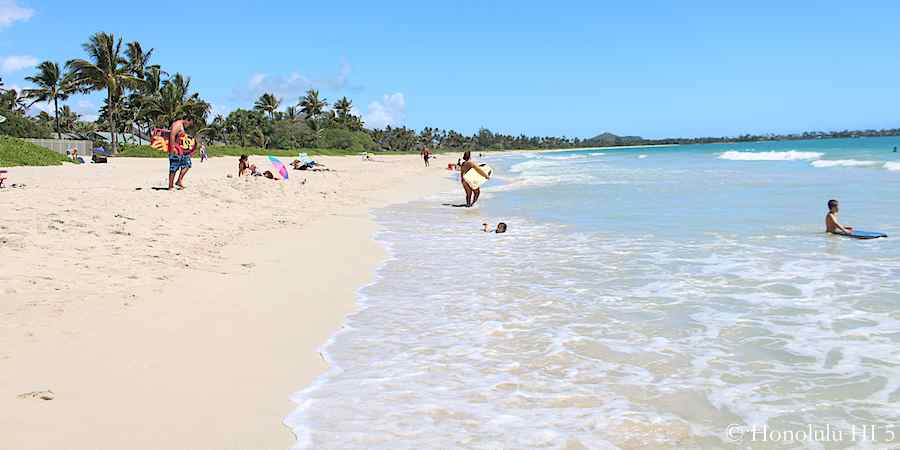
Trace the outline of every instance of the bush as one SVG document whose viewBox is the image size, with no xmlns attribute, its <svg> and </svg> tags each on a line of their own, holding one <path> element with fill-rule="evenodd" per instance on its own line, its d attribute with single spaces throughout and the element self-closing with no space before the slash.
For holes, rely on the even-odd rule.
<svg viewBox="0 0 900 450">
<path fill-rule="evenodd" d="M 16 138 L 4 136 L 0 136 L 0 167 L 25 166 L 40 166 L 59 165 L 69 160 L 66 156 L 36 145 L 26 141 Z"/>
<path fill-rule="evenodd" d="M 292 149 L 314 147 L 316 143 L 316 137 L 314 132 L 302 122 L 296 122 L 285 120 L 274 121 L 271 130 L 270 143 L 273 148 Z"/>
<path fill-rule="evenodd" d="M 338 128 L 328 128 L 322 134 L 322 138 L 319 143 L 319 147 L 336 149 L 351 152 L 364 152 L 377 150 L 377 146 L 367 133 L 358 131 L 350 131 L 346 129 Z"/>
<path fill-rule="evenodd" d="M 167 157 L 167 152 L 160 151 L 151 147 L 148 145 L 121 145 L 118 150 L 115 156 L 124 157 L 137 157 L 158 158 Z"/>
<path fill-rule="evenodd" d="M 0 135 L 3 135 L 20 138 L 54 138 L 56 136 L 49 127 L 20 114 L 0 109 L 0 114 L 8 119 L 4 123 L 0 123 Z"/>
<path fill-rule="evenodd" d="M 369 134 L 364 131 L 352 131 L 353 139 L 355 147 L 360 147 L 365 151 L 372 152 L 380 150 L 379 146 L 376 144 Z"/>
</svg>

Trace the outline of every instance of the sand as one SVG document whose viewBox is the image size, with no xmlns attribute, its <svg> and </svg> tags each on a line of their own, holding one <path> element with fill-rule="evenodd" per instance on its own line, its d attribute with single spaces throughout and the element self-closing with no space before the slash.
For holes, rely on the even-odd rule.
<svg viewBox="0 0 900 450">
<path fill-rule="evenodd" d="M 439 159 L 427 170 L 418 156 L 378 156 L 374 162 L 354 157 L 320 158 L 337 172 L 316 173 L 292 171 L 289 182 L 235 176 L 237 158 L 215 158 L 202 164 L 195 160 L 184 191 L 170 192 L 150 189 L 164 184 L 166 159 L 113 159 L 110 164 L 10 169 L 10 183 L 26 183 L 24 188 L 0 190 L 0 428 L 0 449 L 104 449 L 108 448 L 281 449 L 294 445 L 294 436 L 281 420 L 295 408 L 289 397 L 327 368 L 317 351 L 353 309 L 357 289 L 368 281 L 385 253 L 370 237 L 375 229 L 369 210 L 456 187 Z M 252 162 L 265 166 L 264 157 L 254 157 Z"/>
</svg>

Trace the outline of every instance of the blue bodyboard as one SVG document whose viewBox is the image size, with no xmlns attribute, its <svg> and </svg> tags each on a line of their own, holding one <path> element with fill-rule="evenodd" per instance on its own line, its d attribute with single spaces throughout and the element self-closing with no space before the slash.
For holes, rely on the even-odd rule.
<svg viewBox="0 0 900 450">
<path fill-rule="evenodd" d="M 852 234 L 843 235 L 851 238 L 860 239 L 871 239 L 882 238 L 887 237 L 887 234 L 879 232 L 875 232 L 859 230 L 854 230 Z"/>
</svg>

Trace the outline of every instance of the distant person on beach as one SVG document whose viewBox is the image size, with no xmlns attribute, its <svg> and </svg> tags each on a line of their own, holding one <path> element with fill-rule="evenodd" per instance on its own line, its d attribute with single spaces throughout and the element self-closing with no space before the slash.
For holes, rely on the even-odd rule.
<svg viewBox="0 0 900 450">
<path fill-rule="evenodd" d="M 423 157 L 425 166 L 427 167 L 431 166 L 429 161 L 431 157 L 431 153 L 427 146 L 422 149 L 421 154 Z"/>
<path fill-rule="evenodd" d="M 826 232 L 836 234 L 844 234 L 848 235 L 853 233 L 853 227 L 845 226 L 841 225 L 838 220 L 839 202 L 834 199 L 830 199 L 827 204 L 829 212 L 827 214 L 825 220 L 826 228 Z"/>
<path fill-rule="evenodd" d="M 191 167 L 190 153 L 194 149 L 184 149 L 182 146 L 182 140 L 186 133 L 186 127 L 193 125 L 191 120 L 186 119 L 184 120 L 176 120 L 171 124 L 169 138 L 168 154 L 169 162 L 169 168 L 168 189 L 171 190 L 176 186 L 180 189 L 184 189 L 183 181 L 185 176 Z M 177 173 L 178 175 L 177 182 L 175 179 Z"/>
<path fill-rule="evenodd" d="M 483 224 L 483 231 L 488 233 L 492 232 L 497 234 L 501 234 L 506 232 L 507 228 L 507 224 L 503 222 L 499 222 L 494 230 L 490 230 L 488 224 L 486 223 Z"/>
<path fill-rule="evenodd" d="M 471 151 L 466 151 L 463 155 L 460 170 L 460 176 L 466 196 L 466 206 L 469 207 L 473 206 L 477 201 L 480 195 L 480 188 L 471 188 L 464 178 L 466 173 L 470 170 L 474 170 L 485 178 L 489 178 L 489 175 L 482 170 L 471 158 Z"/>
</svg>

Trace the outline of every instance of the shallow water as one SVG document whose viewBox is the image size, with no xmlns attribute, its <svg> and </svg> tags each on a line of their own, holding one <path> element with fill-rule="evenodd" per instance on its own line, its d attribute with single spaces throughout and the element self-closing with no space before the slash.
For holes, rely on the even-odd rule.
<svg viewBox="0 0 900 450">
<path fill-rule="evenodd" d="M 900 444 L 887 430 L 900 422 L 900 307 L 900 246 L 894 238 L 861 242 L 822 234 L 825 201 L 835 196 L 841 200 L 843 222 L 896 235 L 900 173 L 888 165 L 900 160 L 890 150 L 900 139 L 866 139 L 601 150 L 488 157 L 498 175 L 485 187 L 480 206 L 470 209 L 444 206 L 459 202 L 458 193 L 377 211 L 378 237 L 393 257 L 380 267 L 376 282 L 360 291 L 362 308 L 324 349 L 333 368 L 295 398 L 300 407 L 285 421 L 299 434 L 303 448 L 892 448 Z M 784 435 L 764 434 L 734 440 L 730 424 L 782 432 L 832 427 L 842 436 L 787 440 Z M 506 235 L 480 233 L 481 222 L 509 222 Z M 876 433 L 848 433 L 865 426 L 878 427 Z"/>
</svg>

